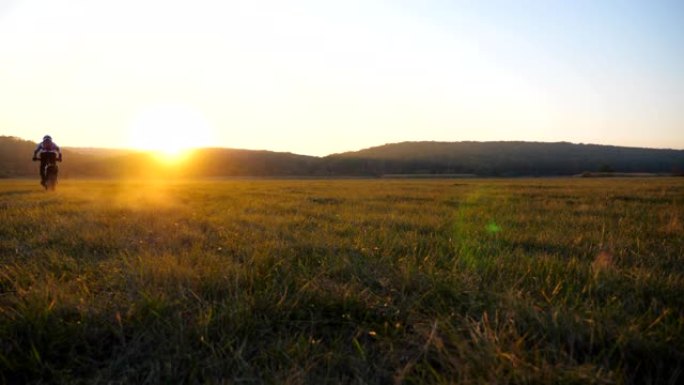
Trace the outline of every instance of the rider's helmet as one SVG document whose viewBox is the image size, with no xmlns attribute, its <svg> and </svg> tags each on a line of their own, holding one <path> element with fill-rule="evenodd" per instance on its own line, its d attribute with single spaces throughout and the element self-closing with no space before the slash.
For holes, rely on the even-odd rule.
<svg viewBox="0 0 684 385">
<path fill-rule="evenodd" d="M 52 139 L 50 135 L 46 135 L 43 137 L 43 141 L 51 141 Z"/>
</svg>

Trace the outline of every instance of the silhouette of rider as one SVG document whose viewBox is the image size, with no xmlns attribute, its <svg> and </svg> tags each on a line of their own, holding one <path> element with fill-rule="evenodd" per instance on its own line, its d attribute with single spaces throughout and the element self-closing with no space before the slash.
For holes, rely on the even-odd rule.
<svg viewBox="0 0 684 385">
<path fill-rule="evenodd" d="M 62 154 L 60 149 L 58 145 L 52 141 L 51 135 L 45 135 L 42 142 L 38 144 L 34 152 L 33 157 L 33 161 L 40 160 L 40 169 L 41 185 L 45 186 L 46 182 L 45 167 L 49 161 L 50 157 L 57 157 L 57 161 L 62 162 Z"/>
</svg>

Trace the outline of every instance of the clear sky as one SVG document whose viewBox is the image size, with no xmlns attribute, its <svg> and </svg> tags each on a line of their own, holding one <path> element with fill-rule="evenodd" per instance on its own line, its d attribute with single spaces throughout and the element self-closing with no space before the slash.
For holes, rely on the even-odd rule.
<svg viewBox="0 0 684 385">
<path fill-rule="evenodd" d="M 495 0 L 399 0 L 325 1 L 303 0 L 190 1 L 0 0 L 0 133 L 37 141 L 48 132 L 62 146 L 157 148 L 161 147 L 206 146 L 257 149 L 324 155 L 406 140 L 503 140 L 560 141 L 684 149 L 684 1 L 646 0 Z"/>
</svg>

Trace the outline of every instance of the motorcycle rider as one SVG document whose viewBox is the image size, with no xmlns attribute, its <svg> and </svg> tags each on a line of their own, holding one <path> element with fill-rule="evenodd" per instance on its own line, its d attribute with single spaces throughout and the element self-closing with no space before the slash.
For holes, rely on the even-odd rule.
<svg viewBox="0 0 684 385">
<path fill-rule="evenodd" d="M 62 154 L 60 149 L 58 145 L 52 141 L 52 137 L 49 135 L 45 135 L 42 142 L 38 144 L 34 152 L 33 157 L 33 161 L 40 160 L 40 167 L 41 185 L 45 186 L 46 182 L 45 167 L 48 162 L 48 158 L 47 154 L 50 153 L 57 155 L 57 161 L 62 162 Z M 40 157 L 36 156 L 40 153 Z"/>
</svg>

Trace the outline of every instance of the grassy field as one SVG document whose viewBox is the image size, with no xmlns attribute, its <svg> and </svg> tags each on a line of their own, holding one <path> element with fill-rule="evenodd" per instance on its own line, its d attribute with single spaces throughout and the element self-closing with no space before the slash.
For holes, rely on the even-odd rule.
<svg viewBox="0 0 684 385">
<path fill-rule="evenodd" d="M 56 193 L 42 192 L 37 181 L 0 181 L 0 383 L 285 383 L 416 384 L 420 383 L 675 384 L 684 380 L 684 178 L 616 179 L 410 180 L 286 180 L 155 182 L 63 181 Z"/>
</svg>

